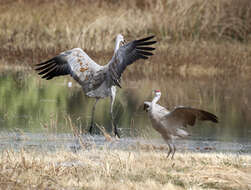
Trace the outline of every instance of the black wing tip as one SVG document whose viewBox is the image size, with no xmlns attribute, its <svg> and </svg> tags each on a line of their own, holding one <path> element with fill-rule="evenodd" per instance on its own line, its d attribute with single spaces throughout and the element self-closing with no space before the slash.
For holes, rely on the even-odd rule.
<svg viewBox="0 0 251 190">
<path fill-rule="evenodd" d="M 144 59 L 148 59 L 148 57 L 147 56 L 142 54 L 138 54 L 139 58 Z"/>
<path fill-rule="evenodd" d="M 139 43 L 143 43 L 152 39 L 156 36 L 154 35 L 152 35 L 147 37 L 137 40 L 134 41 L 138 44 Z M 155 43 L 158 41 L 153 41 Z"/>
<path fill-rule="evenodd" d="M 137 53 L 140 54 L 147 56 L 150 56 L 155 55 L 153 53 L 148 51 L 136 50 Z"/>
<path fill-rule="evenodd" d="M 219 121 L 217 116 L 209 112 L 205 112 L 208 118 L 207 119 L 215 123 L 218 123 Z"/>
<path fill-rule="evenodd" d="M 47 77 L 46 80 L 49 80 L 53 78 L 54 77 Z"/>
<path fill-rule="evenodd" d="M 50 63 L 46 65 L 41 65 L 43 66 L 39 65 L 39 66 L 34 68 L 34 70 L 38 72 L 37 74 L 39 75 L 43 75 L 42 78 L 47 78 L 51 71 L 55 70 L 55 65 L 53 64 L 55 62 Z"/>
<path fill-rule="evenodd" d="M 147 41 L 152 39 L 156 36 L 155 35 L 151 35 L 151 36 L 146 37 L 141 40 Z"/>
<path fill-rule="evenodd" d="M 55 62 L 55 57 L 53 58 L 48 60 L 34 65 L 36 67 L 42 66 L 48 64 L 52 63 L 50 62 Z"/>
<path fill-rule="evenodd" d="M 34 67 L 34 70 L 39 71 L 47 69 L 50 67 L 52 68 L 54 66 L 52 65 L 56 63 L 54 58 L 53 58 L 49 60 L 47 60 L 47 61 L 36 64 L 32 67 Z"/>
<path fill-rule="evenodd" d="M 63 56 L 65 56 L 64 54 L 62 55 L 60 54 L 48 60 L 34 65 L 34 70 L 38 73 L 36 74 L 41 75 L 41 78 L 48 80 L 58 76 L 71 74 L 71 69 L 69 65 L 68 60 Z"/>
<path fill-rule="evenodd" d="M 41 77 L 43 79 L 49 80 L 53 78 L 55 76 L 51 76 L 46 74 Z"/>
<path fill-rule="evenodd" d="M 151 47 L 149 47 L 140 46 L 136 47 L 137 50 L 141 50 L 152 51 L 156 49 L 157 48 Z"/>
<path fill-rule="evenodd" d="M 136 44 L 137 47 L 142 46 L 146 46 L 155 44 L 157 41 L 145 41 L 137 43 Z"/>
<path fill-rule="evenodd" d="M 150 46 L 151 45 L 156 43 L 158 41 L 148 41 L 154 38 L 156 36 L 152 35 L 150 36 L 149 36 L 145 38 L 138 40 L 135 41 L 136 49 L 137 53 L 139 54 L 141 59 L 148 59 L 148 57 L 154 55 L 151 51 L 155 50 L 155 48 Z"/>
<path fill-rule="evenodd" d="M 140 39 L 138 40 L 144 40 L 145 41 L 151 39 L 155 37 L 155 35 L 151 35 Z"/>
<path fill-rule="evenodd" d="M 215 123 L 219 123 L 218 117 L 214 115 L 214 118 L 211 120 Z"/>
<path fill-rule="evenodd" d="M 38 72 L 36 73 L 41 76 L 42 79 L 50 80 L 51 79 L 54 77 L 51 72 L 53 72 L 56 68 L 54 66 L 48 65 L 49 66 L 45 68 L 37 67 L 39 68 L 34 68 L 34 70 Z"/>
</svg>

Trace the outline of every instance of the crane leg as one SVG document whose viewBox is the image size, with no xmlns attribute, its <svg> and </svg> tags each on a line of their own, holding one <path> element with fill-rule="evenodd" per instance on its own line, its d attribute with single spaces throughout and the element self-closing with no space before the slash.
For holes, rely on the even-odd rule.
<svg viewBox="0 0 251 190">
<path fill-rule="evenodd" d="M 117 126 L 118 125 L 114 124 L 113 107 L 116 95 L 116 87 L 114 86 L 112 86 L 111 91 L 111 101 L 110 110 L 111 118 L 112 130 L 114 133 L 115 137 L 118 136 L 116 137 L 120 138 L 120 136 L 118 132 Z"/>
<path fill-rule="evenodd" d="M 172 144 L 173 148 L 173 153 L 171 158 L 172 160 L 176 151 L 176 148 L 174 144 Z"/>
<path fill-rule="evenodd" d="M 167 159 L 169 157 L 172 151 L 172 148 L 169 142 L 167 142 L 168 146 L 168 150 Z"/>
<path fill-rule="evenodd" d="M 96 105 L 99 99 L 97 97 L 96 100 L 93 106 L 92 111 L 91 120 L 91 124 L 89 129 L 89 133 L 92 134 L 94 125 L 94 118 Z"/>
</svg>

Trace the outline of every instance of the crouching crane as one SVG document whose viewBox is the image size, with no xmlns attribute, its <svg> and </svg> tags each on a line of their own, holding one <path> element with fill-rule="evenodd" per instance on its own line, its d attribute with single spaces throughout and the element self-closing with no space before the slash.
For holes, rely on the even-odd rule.
<svg viewBox="0 0 251 190">
<path fill-rule="evenodd" d="M 161 92 L 159 90 L 155 90 L 155 96 L 151 102 L 145 101 L 144 104 L 144 109 L 148 114 L 150 118 L 153 128 L 160 133 L 167 144 L 169 148 L 167 158 L 172 153 L 172 159 L 175 153 L 176 148 L 172 141 L 175 138 L 183 138 L 189 135 L 189 133 L 183 129 L 189 125 L 193 126 L 197 120 L 208 120 L 217 123 L 219 119 L 215 115 L 206 111 L 194 108 L 180 106 L 171 111 L 169 111 L 165 108 L 161 106 L 157 103 L 161 96 Z"/>
<path fill-rule="evenodd" d="M 113 106 L 116 94 L 116 87 L 114 86 L 119 86 L 121 89 L 120 80 L 121 76 L 126 67 L 134 62 L 139 59 L 146 59 L 154 54 L 150 53 L 156 48 L 149 46 L 157 42 L 152 40 L 154 36 L 132 41 L 126 44 L 123 36 L 120 33 L 116 38 L 114 54 L 109 63 L 103 66 L 99 65 L 92 60 L 81 48 L 76 48 L 61 53 L 53 58 L 41 63 L 35 65 L 35 69 L 42 78 L 49 80 L 55 77 L 63 75 L 71 75 L 82 87 L 85 94 L 89 97 L 95 98 L 96 100 L 92 108 L 91 125 L 88 132 L 92 133 L 93 128 L 94 124 L 94 118 L 95 108 L 97 103 L 99 99 L 104 98 L 109 96 L 111 99 L 111 105 L 110 110 L 111 118 L 111 122 L 114 134 L 120 138 L 116 125 L 114 125 L 113 110 Z"/>
</svg>

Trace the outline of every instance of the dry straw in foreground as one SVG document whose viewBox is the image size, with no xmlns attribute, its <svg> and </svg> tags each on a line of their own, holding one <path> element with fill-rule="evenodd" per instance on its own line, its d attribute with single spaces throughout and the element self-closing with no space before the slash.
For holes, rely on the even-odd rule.
<svg viewBox="0 0 251 190">
<path fill-rule="evenodd" d="M 166 159 L 166 153 L 151 151 L 149 152 L 140 150 L 134 151 L 104 150 L 93 149 L 88 151 L 83 151 L 76 154 L 71 152 L 63 151 L 59 151 L 51 153 L 44 153 L 32 151 L 24 151 L 16 152 L 9 150 L 2 151 L 0 155 L 0 189 L 101 189 L 135 189 L 139 190 L 148 189 L 156 190 L 163 189 L 245 189 L 251 189 L 251 157 L 247 155 L 240 156 L 229 154 L 221 154 L 207 153 L 203 154 L 197 153 L 177 153 L 175 160 Z"/>
</svg>

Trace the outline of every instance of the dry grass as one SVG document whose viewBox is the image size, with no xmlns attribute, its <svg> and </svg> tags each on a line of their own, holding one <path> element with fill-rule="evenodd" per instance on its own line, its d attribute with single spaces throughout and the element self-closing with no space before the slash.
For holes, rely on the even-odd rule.
<svg viewBox="0 0 251 190">
<path fill-rule="evenodd" d="M 126 75 L 143 71 L 136 76 L 153 78 L 173 74 L 199 76 L 225 74 L 228 78 L 238 74 L 249 76 L 250 72 L 251 50 L 249 45 L 251 34 L 251 5 L 249 0 L 214 0 L 210 1 L 198 0 L 185 1 L 177 0 L 114 1 L 110 0 L 85 1 L 77 0 L 73 1 L 61 0 L 46 1 L 38 0 L 33 1 L 27 0 L 6 0 L 0 2 L 0 50 L 1 54 L 0 63 L 5 64 L 28 65 L 39 62 L 73 47 L 81 47 L 96 61 L 101 64 L 107 63 L 112 55 L 115 35 L 121 33 L 129 40 L 152 34 L 156 35 L 158 42 L 156 53 L 151 59 L 151 64 L 146 67 L 145 64 L 136 64 Z"/>
<path fill-rule="evenodd" d="M 131 82 L 147 77 L 147 82 L 152 79 L 165 79 L 165 75 L 179 74 L 183 76 L 190 75 L 198 77 L 206 75 L 221 77 L 232 77 L 236 75 L 250 76 L 251 48 L 249 44 L 251 29 L 251 7 L 250 0 L 212 0 L 208 1 L 200 0 L 160 0 L 100 1 L 85 1 L 77 0 L 73 1 L 59 0 L 46 1 L 38 0 L 31 1 L 27 0 L 5 0 L 0 2 L 0 50 L 1 54 L 0 63 L 29 64 L 43 60 L 60 52 L 75 47 L 82 47 L 91 57 L 103 64 L 109 60 L 114 44 L 114 38 L 120 32 L 129 40 L 154 33 L 159 41 L 156 55 L 148 62 L 141 64 L 136 64 L 128 69 L 124 76 L 132 78 Z M 76 154 L 59 150 L 55 152 L 17 151 L 5 150 L 0 153 L 0 189 L 7 189 L 138 189 L 251 189 L 251 157 L 226 154 L 213 154 L 177 153 L 174 161 L 167 159 L 164 153 L 153 150 L 137 149 L 137 151 L 103 150 L 94 149 L 80 152 Z M 71 120 L 67 120 L 71 125 Z"/>
<path fill-rule="evenodd" d="M 167 53 L 166 48 L 181 43 L 185 42 L 180 51 L 181 55 L 191 55 L 200 49 L 195 47 L 205 41 L 213 45 L 213 52 L 221 51 L 223 46 L 217 45 L 219 41 L 231 41 L 233 46 L 226 45 L 233 50 L 231 52 L 242 58 L 242 54 L 234 53 L 235 43 L 239 44 L 244 44 L 249 41 L 251 29 L 251 5 L 249 0 L 243 0 L 239 1 L 231 0 L 215 0 L 211 1 L 197 0 L 186 1 L 180 0 L 148 0 L 114 1 L 110 0 L 102 1 L 85 1 L 77 0 L 73 1 L 61 0 L 46 1 L 38 0 L 33 1 L 27 0 L 6 0 L 0 2 L 0 51 L 4 59 L 0 62 L 6 62 L 6 59 L 18 64 L 25 63 L 30 63 L 56 54 L 67 49 L 80 46 L 88 52 L 91 56 L 95 54 L 99 59 L 105 50 L 110 57 L 114 44 L 114 38 L 118 33 L 122 33 L 128 39 L 133 39 L 151 34 L 155 34 L 159 40 L 158 49 L 162 54 Z M 206 55 L 212 57 L 217 56 L 214 52 Z M 189 43 L 193 43 L 195 50 L 191 49 Z M 164 60 L 165 56 L 160 56 L 160 60 Z M 100 54 L 96 55 L 97 52 L 101 52 Z"/>
<path fill-rule="evenodd" d="M 239 2 L 232 0 L 209 1 L 199 0 L 186 1 L 180 0 L 170 0 L 166 1 L 162 0 L 128 1 L 127 2 L 121 1 L 70 1 L 63 0 L 59 1 L 45 1 L 37 0 L 35 1 L 23 0 L 16 1 L 10 0 L 9 3 L 0 3 L 1 17 L 1 36 L 0 40 L 6 50 L 10 48 L 15 50 L 30 49 L 35 49 L 39 48 L 45 50 L 59 48 L 68 48 L 71 46 L 81 46 L 86 49 L 98 51 L 103 50 L 108 50 L 113 47 L 110 43 L 118 33 L 122 33 L 127 36 L 137 37 L 151 33 L 155 34 L 164 41 L 170 39 L 173 41 L 182 40 L 213 39 L 213 40 L 224 39 L 234 39 L 243 41 L 248 39 L 251 31 L 251 6 L 248 0 L 243 0 Z M 106 43 L 99 43 L 102 41 Z"/>
<path fill-rule="evenodd" d="M 157 79 L 165 79 L 169 76 L 174 75 L 179 75 L 185 78 L 186 77 L 190 76 L 198 78 L 205 76 L 208 76 L 229 78 L 238 77 L 236 78 L 245 77 L 249 77 L 251 72 L 250 61 L 251 63 L 251 46 L 238 44 L 239 43 L 232 43 L 226 42 L 217 44 L 213 42 L 204 42 L 200 43 L 187 41 L 187 42 L 166 45 L 161 51 L 156 50 L 156 55 L 152 57 L 149 61 L 142 64 L 135 64 L 127 69 L 123 76 L 127 78 L 134 79 L 142 79 L 147 78 L 152 80 Z"/>
<path fill-rule="evenodd" d="M 0 188 L 3 189 L 119 189 L 177 189 L 250 189 L 251 185 L 250 181 L 251 175 L 251 156 L 240 156 L 229 154 L 223 154 L 177 153 L 174 160 L 166 159 L 166 154 L 162 152 L 137 150 L 138 151 L 101 150 L 93 149 L 88 151 L 83 151 L 76 154 L 74 153 L 58 150 L 57 152 L 49 153 L 29 151 L 22 151 L 18 152 L 7 150 L 3 151 L 0 155 Z"/>
</svg>

